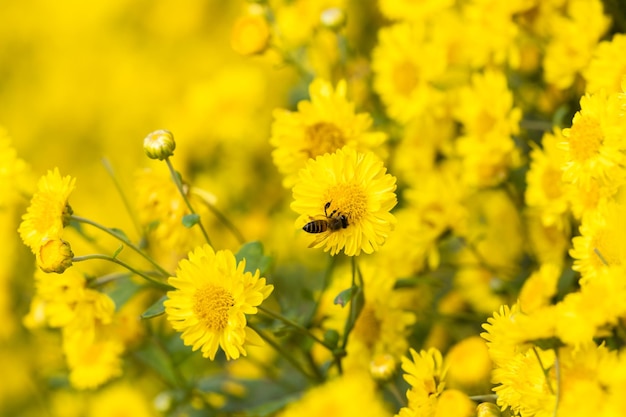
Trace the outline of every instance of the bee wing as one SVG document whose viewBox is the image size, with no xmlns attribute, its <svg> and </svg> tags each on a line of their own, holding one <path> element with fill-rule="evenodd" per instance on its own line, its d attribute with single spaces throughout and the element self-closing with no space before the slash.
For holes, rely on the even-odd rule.
<svg viewBox="0 0 626 417">
<path fill-rule="evenodd" d="M 316 237 L 314 241 L 309 245 L 309 248 L 317 248 L 321 246 L 331 233 L 329 229 L 327 231 L 320 233 L 320 235 Z"/>
</svg>

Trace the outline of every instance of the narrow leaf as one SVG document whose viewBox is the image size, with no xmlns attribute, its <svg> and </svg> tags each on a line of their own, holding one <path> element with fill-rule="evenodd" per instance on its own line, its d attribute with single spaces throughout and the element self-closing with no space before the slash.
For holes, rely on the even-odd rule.
<svg viewBox="0 0 626 417">
<path fill-rule="evenodd" d="M 334 302 L 335 305 L 339 305 L 342 307 L 344 307 L 351 301 L 355 294 L 358 287 L 354 286 L 342 291 L 335 297 Z"/>
<path fill-rule="evenodd" d="M 167 300 L 167 296 L 165 294 L 157 301 L 141 314 L 141 319 L 148 319 L 162 315 L 165 312 L 164 301 Z"/>
</svg>

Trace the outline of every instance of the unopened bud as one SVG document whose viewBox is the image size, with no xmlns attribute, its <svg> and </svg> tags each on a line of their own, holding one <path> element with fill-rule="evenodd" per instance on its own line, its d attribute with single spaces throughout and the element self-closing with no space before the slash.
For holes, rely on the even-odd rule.
<svg viewBox="0 0 626 417">
<path fill-rule="evenodd" d="M 39 268 L 46 273 L 56 273 L 61 274 L 72 265 L 72 259 L 74 255 L 72 251 L 69 243 L 60 239 L 49 239 L 40 247 L 36 257 Z"/>
<path fill-rule="evenodd" d="M 396 369 L 397 363 L 393 356 L 389 354 L 376 354 L 372 359 L 370 363 L 370 373 L 374 379 L 383 381 L 388 379 L 394 374 Z"/>
<path fill-rule="evenodd" d="M 145 154 L 151 159 L 163 160 L 173 155 L 176 145 L 173 134 L 167 130 L 161 129 L 150 133 L 145 137 L 143 146 Z"/>
<path fill-rule="evenodd" d="M 476 417 L 500 417 L 501 413 L 500 409 L 496 404 L 488 402 L 482 402 L 477 406 L 476 413 Z"/>
<path fill-rule="evenodd" d="M 323 10 L 321 13 L 320 18 L 321 24 L 327 28 L 335 31 L 340 29 L 344 27 L 346 23 L 347 19 L 346 14 L 341 8 L 334 7 Z"/>
</svg>

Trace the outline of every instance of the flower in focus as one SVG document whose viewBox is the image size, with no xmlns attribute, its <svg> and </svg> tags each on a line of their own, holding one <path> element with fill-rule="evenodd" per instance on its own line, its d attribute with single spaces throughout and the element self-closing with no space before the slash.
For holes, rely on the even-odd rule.
<svg viewBox="0 0 626 417">
<path fill-rule="evenodd" d="M 62 177 L 56 167 L 53 171 L 48 171 L 47 175 L 40 178 L 36 191 L 32 198 L 26 214 L 22 217 L 22 221 L 18 230 L 23 242 L 30 247 L 34 254 L 38 252 L 41 245 L 49 239 L 60 239 L 64 227 L 68 225 L 72 210 L 68 203 L 69 196 L 75 187 L 75 179 L 69 176 Z"/>
<path fill-rule="evenodd" d="M 263 343 L 256 332 L 247 326 L 246 314 L 256 314 L 257 308 L 269 295 L 273 289 L 273 285 L 266 285 L 265 278 L 260 278 L 258 269 L 254 275 L 245 271 L 245 259 L 237 264 L 234 254 L 227 250 L 215 252 L 210 246 L 204 245 L 189 253 L 189 258 L 182 260 L 179 264 L 176 276 L 169 279 L 170 284 L 176 289 L 168 292 L 168 299 L 164 303 L 167 316 L 175 330 L 182 332 L 181 337 L 186 345 L 191 345 L 193 350 L 201 349 L 203 356 L 213 360 L 220 346 L 228 359 L 237 359 L 242 355 L 246 356 L 245 344 L 258 345 Z"/>
<path fill-rule="evenodd" d="M 312 247 L 323 247 L 333 255 L 342 250 L 349 256 L 358 255 L 362 252 L 371 253 L 379 249 L 389 235 L 396 221 L 390 212 L 397 202 L 395 193 L 396 185 L 396 178 L 387 173 L 383 163 L 372 153 L 359 153 L 349 147 L 345 147 L 332 154 L 327 154 L 308 161 L 305 168 L 300 171 L 300 180 L 293 188 L 294 200 L 291 205 L 292 209 L 301 215 L 295 222 L 300 227 L 312 221 L 323 221 L 342 219 L 338 230 L 325 229 L 312 243 Z"/>
<path fill-rule="evenodd" d="M 308 160 L 327 153 L 332 153 L 346 145 L 362 152 L 372 150 L 386 140 L 386 134 L 381 132 L 371 132 L 372 119 L 368 113 L 355 113 L 354 104 L 347 100 L 347 84 L 345 80 L 340 81 L 334 90 L 330 83 L 321 79 L 315 79 L 309 87 L 310 101 L 302 101 L 298 103 L 298 112 L 292 112 L 282 109 L 275 110 L 270 143 L 276 148 L 272 153 L 273 160 L 278 169 L 285 177 L 283 183 L 285 187 L 292 187 L 297 180 L 297 172 L 303 168 Z"/>
<path fill-rule="evenodd" d="M 599 181 L 601 186 L 613 186 L 616 182 L 623 183 L 624 179 L 624 173 L 621 167 L 624 162 L 623 151 L 626 147 L 624 140 L 624 126 L 623 101 L 619 99 L 617 94 L 607 94 L 601 92 L 592 95 L 588 94 L 582 97 L 580 101 L 581 109 L 574 116 L 571 127 L 563 130 L 565 141 L 563 145 L 566 152 L 566 161 L 563 167 L 563 180 L 585 188 L 594 180 Z"/>
<path fill-rule="evenodd" d="M 163 160 L 173 155 L 176 145 L 173 134 L 167 130 L 161 129 L 149 133 L 144 139 L 143 147 L 146 154 L 150 159 L 154 159 Z"/>
<path fill-rule="evenodd" d="M 339 377 L 307 391 L 301 399 L 288 405 L 277 417 L 387 417 L 391 415 L 387 410 L 383 400 L 377 395 L 373 381 L 365 375 L 357 373 Z"/>
</svg>

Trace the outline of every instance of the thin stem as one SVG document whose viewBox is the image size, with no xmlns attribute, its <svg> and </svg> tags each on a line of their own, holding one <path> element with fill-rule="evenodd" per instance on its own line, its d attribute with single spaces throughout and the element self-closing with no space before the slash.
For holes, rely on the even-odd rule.
<svg viewBox="0 0 626 417">
<path fill-rule="evenodd" d="M 197 214 L 191 205 L 183 188 L 183 185 L 180 177 L 174 168 L 169 158 L 166 158 L 165 161 L 167 165 L 173 180 L 179 192 L 191 214 Z M 198 218 L 198 222 L 197 224 L 200 228 L 205 239 L 208 244 L 212 246 L 212 244 L 208 234 L 204 227 L 200 218 Z"/>
<path fill-rule="evenodd" d="M 556 417 L 557 415 L 559 405 L 560 401 L 561 376 L 561 371 L 558 348 L 554 348 L 555 356 L 555 361 L 554 365 L 555 369 L 556 387 L 555 393 L 555 406 L 553 416 Z"/>
<path fill-rule="evenodd" d="M 112 180 L 119 194 L 123 204 L 126 209 L 135 228 L 140 236 L 143 232 L 143 231 L 139 221 L 121 185 L 108 159 L 106 158 L 102 158 L 102 164 Z"/>
<path fill-rule="evenodd" d="M 608 266 L 610 265 L 608 263 L 602 254 L 599 250 L 598 248 L 593 248 L 594 252 L 599 258 L 603 264 L 603 265 Z"/>
<path fill-rule="evenodd" d="M 89 219 L 81 217 L 75 215 L 71 215 L 70 219 L 80 223 L 88 224 L 110 235 L 123 243 L 141 256 L 145 259 L 158 270 L 160 274 L 166 277 L 172 276 L 171 274 L 159 265 L 150 257 L 138 247 L 122 235 L 114 232 L 114 231 Z"/>
<path fill-rule="evenodd" d="M 246 240 L 240 230 L 219 210 L 217 208 L 210 200 L 206 198 L 203 192 L 195 188 L 194 187 L 191 191 L 202 199 L 205 204 L 211 211 L 218 219 L 234 236 L 240 244 L 245 244 Z"/>
<path fill-rule="evenodd" d="M 265 314 L 280 321 L 297 330 L 301 333 L 306 335 L 318 343 L 325 347 L 330 351 L 334 353 L 334 349 L 321 339 L 314 335 L 310 330 L 303 326 L 279 314 L 265 308 L 261 306 L 257 306 L 258 309 Z"/>
<path fill-rule="evenodd" d="M 292 366 L 308 379 L 312 381 L 319 381 L 315 376 L 309 374 L 295 358 L 286 350 L 265 334 L 259 329 L 255 325 L 248 323 L 247 325 L 253 330 L 267 343 L 273 348 L 290 363 L 292 364 Z"/>
<path fill-rule="evenodd" d="M 532 349 L 538 361 L 544 375 L 545 381 L 546 379 L 546 384 L 551 394 L 555 394 L 555 392 L 550 382 L 549 375 L 549 370 L 545 368 L 540 357 L 536 347 L 533 347 Z"/>
<path fill-rule="evenodd" d="M 151 283 L 167 289 L 174 289 L 169 285 L 156 280 L 148 275 L 134 268 L 128 264 L 122 261 L 117 258 L 112 257 L 108 255 L 98 254 L 91 254 L 89 255 L 77 256 L 72 259 L 72 262 L 81 262 L 90 260 L 95 259 L 99 259 L 108 261 L 119 265 L 125 268 L 135 274 L 145 279 Z"/>
</svg>

